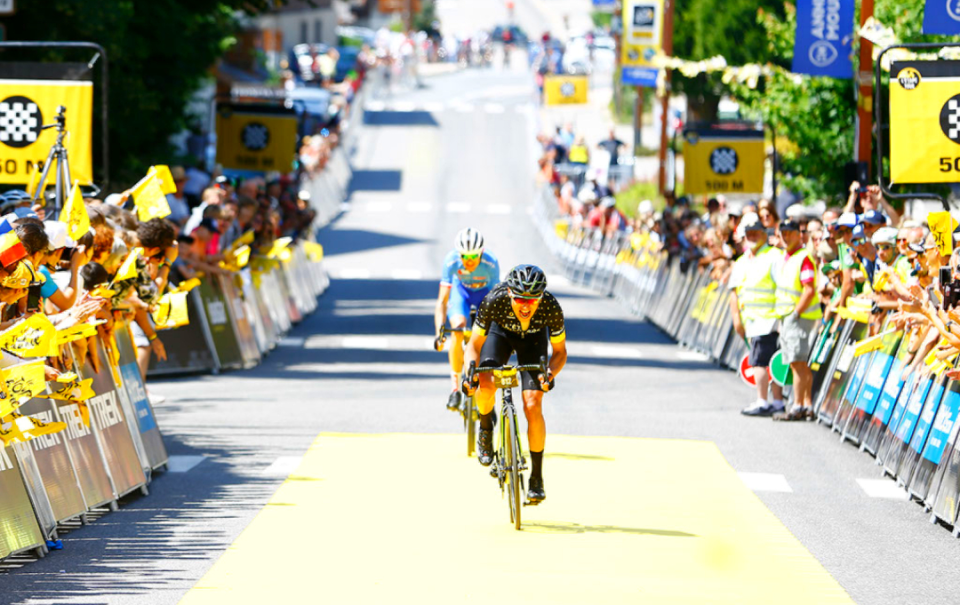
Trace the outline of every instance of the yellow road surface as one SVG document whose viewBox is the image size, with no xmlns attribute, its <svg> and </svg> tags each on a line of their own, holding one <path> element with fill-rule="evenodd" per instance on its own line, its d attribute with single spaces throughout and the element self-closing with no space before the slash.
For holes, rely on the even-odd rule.
<svg viewBox="0 0 960 605">
<path fill-rule="evenodd" d="M 304 603 L 533 604 L 784 604 L 821 605 L 853 602 L 831 576 L 745 486 L 712 443 L 691 441 L 549 436 L 544 471 L 548 499 L 541 506 L 523 508 L 523 531 L 515 531 L 495 480 L 477 462 L 462 455 L 464 437 L 441 435 L 365 435 L 321 434 L 296 471 L 210 571 L 182 601 L 186 605 Z"/>
</svg>

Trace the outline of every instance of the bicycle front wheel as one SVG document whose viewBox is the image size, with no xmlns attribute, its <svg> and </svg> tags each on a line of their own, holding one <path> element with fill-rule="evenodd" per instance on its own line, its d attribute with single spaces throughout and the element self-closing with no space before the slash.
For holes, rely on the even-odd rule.
<svg viewBox="0 0 960 605">
<path fill-rule="evenodd" d="M 516 416 L 512 414 L 507 414 L 505 419 L 504 434 L 505 439 L 504 448 L 505 453 L 504 468 L 506 475 L 507 493 L 512 521 L 517 531 L 521 529 L 521 504 L 520 499 L 521 495 L 519 461 L 520 454 L 517 447 L 516 437 Z"/>
</svg>

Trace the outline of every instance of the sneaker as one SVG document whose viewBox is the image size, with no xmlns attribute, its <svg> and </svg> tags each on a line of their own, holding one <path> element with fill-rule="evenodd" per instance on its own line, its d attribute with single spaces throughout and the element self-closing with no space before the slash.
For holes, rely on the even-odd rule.
<svg viewBox="0 0 960 605">
<path fill-rule="evenodd" d="M 452 391 L 447 401 L 446 408 L 451 411 L 458 411 L 460 404 L 460 393 L 457 391 Z"/>
<path fill-rule="evenodd" d="M 493 429 L 481 429 L 478 430 L 477 447 L 477 455 L 481 465 L 488 466 L 492 463 L 494 458 L 493 449 Z"/>
<path fill-rule="evenodd" d="M 528 500 L 532 503 L 539 503 L 545 500 L 545 492 L 542 478 L 531 476 L 529 482 L 527 493 Z"/>
<path fill-rule="evenodd" d="M 762 404 L 756 404 L 750 407 L 741 410 L 741 414 L 746 416 L 761 417 L 767 417 L 772 416 L 775 411 L 777 411 L 772 405 L 766 403 Z"/>
<path fill-rule="evenodd" d="M 783 411 L 775 413 L 773 416 L 773 421 L 805 421 L 808 417 L 808 412 L 812 413 L 809 407 L 798 407 L 793 408 L 790 412 Z"/>
</svg>

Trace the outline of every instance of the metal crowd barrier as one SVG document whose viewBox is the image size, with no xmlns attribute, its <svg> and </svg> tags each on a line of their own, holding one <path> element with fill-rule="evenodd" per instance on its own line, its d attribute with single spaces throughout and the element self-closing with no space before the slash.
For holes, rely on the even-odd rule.
<svg viewBox="0 0 960 605">
<path fill-rule="evenodd" d="M 937 361 L 935 350 L 910 375 L 903 376 L 910 356 L 911 337 L 884 324 L 868 348 L 864 343 L 871 333 L 867 325 L 851 315 L 824 323 L 808 360 L 814 375 L 814 407 L 818 421 L 837 433 L 841 442 L 848 441 L 875 457 L 876 463 L 930 514 L 930 520 L 951 527 L 955 536 L 960 537 L 960 419 L 960 384 L 944 375 L 958 360 Z M 733 330 L 728 288 L 705 272 L 692 267 L 683 272 L 679 262 L 658 251 L 648 234 L 618 234 L 606 238 L 599 232 L 573 225 L 559 215 L 553 193 L 544 189 L 535 198 L 533 215 L 539 232 L 571 281 L 615 298 L 633 313 L 648 320 L 677 341 L 723 367 L 737 369 L 748 348 Z"/>
</svg>

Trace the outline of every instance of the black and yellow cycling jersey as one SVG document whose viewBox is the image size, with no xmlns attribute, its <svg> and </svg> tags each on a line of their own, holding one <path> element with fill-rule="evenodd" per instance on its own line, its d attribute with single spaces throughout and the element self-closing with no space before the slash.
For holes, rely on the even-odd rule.
<svg viewBox="0 0 960 605">
<path fill-rule="evenodd" d="M 563 311 L 555 297 L 546 291 L 536 311 L 532 316 L 527 329 L 523 329 L 512 308 L 509 292 L 506 284 L 500 284 L 485 296 L 479 307 L 473 328 L 475 333 L 485 336 L 494 323 L 505 331 L 521 338 L 538 334 L 542 331 L 547 330 L 551 342 L 558 343 L 565 340 L 565 331 Z"/>
</svg>

